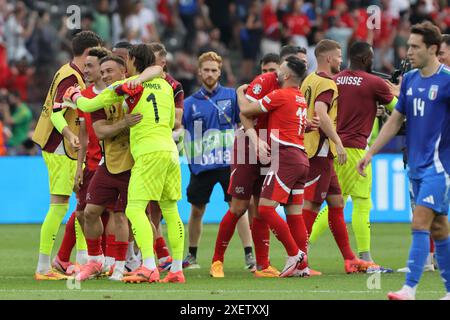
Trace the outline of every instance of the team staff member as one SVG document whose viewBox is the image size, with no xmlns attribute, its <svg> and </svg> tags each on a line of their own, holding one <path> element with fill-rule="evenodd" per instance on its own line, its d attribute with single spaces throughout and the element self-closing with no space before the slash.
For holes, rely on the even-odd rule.
<svg viewBox="0 0 450 320">
<path fill-rule="evenodd" d="M 227 193 L 230 177 L 231 148 L 234 138 L 234 133 L 240 120 L 236 94 L 233 88 L 222 87 L 219 82 L 222 64 L 222 58 L 214 52 L 206 52 L 200 56 L 198 61 L 199 67 L 198 73 L 202 83 L 201 89 L 185 100 L 183 119 L 183 125 L 186 131 L 185 140 L 185 150 L 188 158 L 191 175 L 187 191 L 188 202 L 192 205 L 188 227 L 189 231 L 189 251 L 184 263 L 184 267 L 194 268 L 199 267 L 196 259 L 198 246 L 202 229 L 202 218 L 214 187 L 219 182 L 224 192 L 224 200 L 229 203 L 232 197 Z M 248 219 L 241 219 L 238 229 L 244 247 L 246 262 L 251 269 L 254 265 L 252 251 L 251 236 Z"/>
</svg>

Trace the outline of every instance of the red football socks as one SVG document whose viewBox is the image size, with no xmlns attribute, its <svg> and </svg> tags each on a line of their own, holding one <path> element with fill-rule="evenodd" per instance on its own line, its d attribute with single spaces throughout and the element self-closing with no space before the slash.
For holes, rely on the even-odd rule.
<svg viewBox="0 0 450 320">
<path fill-rule="evenodd" d="M 154 245 L 154 250 L 156 253 L 158 259 L 164 258 L 169 256 L 170 254 L 166 243 L 164 238 L 162 237 L 160 237 L 156 239 Z"/>
<path fill-rule="evenodd" d="M 99 239 L 86 239 L 86 241 L 88 248 L 88 255 L 91 256 L 99 256 L 103 254 L 102 247 L 102 237 L 97 238 Z"/>
<path fill-rule="evenodd" d="M 341 252 L 345 260 L 354 260 L 355 256 L 351 249 L 349 241 L 348 234 L 344 218 L 343 208 L 329 208 L 329 212 L 328 217 L 329 225 L 330 229 Z"/>
<path fill-rule="evenodd" d="M 270 231 L 269 226 L 263 219 L 254 216 L 251 229 L 254 245 L 255 251 L 255 255 L 257 266 L 261 268 L 261 270 L 265 269 L 270 266 L 269 257 Z"/>
<path fill-rule="evenodd" d="M 303 208 L 302 213 L 304 221 L 308 234 L 309 235 L 311 234 L 314 223 L 318 213 L 314 212 L 314 211 Z"/>
<path fill-rule="evenodd" d="M 66 224 L 64 236 L 58 254 L 59 259 L 64 262 L 69 262 L 72 250 L 76 243 L 75 224 L 76 215 L 74 210 Z"/>
<path fill-rule="evenodd" d="M 128 241 L 115 241 L 114 245 L 115 249 L 115 256 L 114 256 L 116 261 L 126 261 L 126 257 L 128 248 Z"/>
<path fill-rule="evenodd" d="M 115 235 L 107 235 L 106 238 L 106 245 L 105 256 L 111 257 L 115 257 L 116 253 L 115 242 Z"/>
<path fill-rule="evenodd" d="M 266 221 L 270 228 L 277 238 L 282 243 L 286 250 L 289 256 L 294 256 L 298 254 L 299 249 L 292 235 L 286 222 L 279 216 L 274 207 L 270 206 L 259 206 L 258 210 L 260 217 Z"/>
<path fill-rule="evenodd" d="M 213 258 L 213 262 L 218 261 L 223 261 L 225 252 L 232 237 L 237 223 L 239 218 L 229 210 L 228 210 L 222 220 L 220 224 L 215 246 L 215 249 Z"/>
<path fill-rule="evenodd" d="M 298 215 L 293 215 L 290 214 L 286 215 L 288 225 L 291 233 L 299 249 L 305 253 L 307 253 L 308 234 L 306 228 L 302 214 Z"/>
<path fill-rule="evenodd" d="M 430 234 L 430 253 L 434 253 L 435 251 L 435 245 L 434 241 L 431 236 Z"/>
</svg>

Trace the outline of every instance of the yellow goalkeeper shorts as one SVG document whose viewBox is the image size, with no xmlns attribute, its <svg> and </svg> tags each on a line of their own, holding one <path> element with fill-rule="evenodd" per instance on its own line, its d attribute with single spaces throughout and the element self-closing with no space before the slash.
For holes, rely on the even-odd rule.
<svg viewBox="0 0 450 320">
<path fill-rule="evenodd" d="M 43 151 L 42 150 L 42 155 L 48 170 L 50 195 L 64 195 L 69 196 L 73 193 L 74 182 L 76 171 L 77 165 L 77 161 L 69 158 L 65 155 L 60 155 Z"/>
<path fill-rule="evenodd" d="M 366 153 L 366 150 L 353 148 L 345 148 L 347 152 L 347 162 L 343 165 L 339 165 L 336 158 L 334 162 L 334 166 L 342 192 L 342 194 L 364 198 L 370 198 L 372 187 L 372 166 L 370 163 L 365 170 L 367 176 L 364 177 L 359 174 L 356 168 L 359 161 L 363 158 Z"/>
<path fill-rule="evenodd" d="M 131 172 L 131 176 L 128 189 L 128 202 L 135 200 L 153 200 L 155 201 L 176 200 L 181 200 L 181 172 L 179 158 L 177 152 L 167 151 L 158 151 L 141 155 L 137 158 Z"/>
</svg>

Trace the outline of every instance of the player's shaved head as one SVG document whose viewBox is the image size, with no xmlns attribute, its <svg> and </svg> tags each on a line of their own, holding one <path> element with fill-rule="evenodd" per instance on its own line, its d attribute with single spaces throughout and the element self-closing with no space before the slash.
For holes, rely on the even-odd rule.
<svg viewBox="0 0 450 320">
<path fill-rule="evenodd" d="M 293 73 L 296 78 L 301 82 L 303 79 L 305 75 L 306 69 L 306 65 L 302 60 L 295 56 L 288 56 L 285 61 L 287 65 L 287 66 Z"/>
<path fill-rule="evenodd" d="M 355 41 L 351 46 L 349 50 L 349 57 L 351 64 L 351 69 L 355 70 L 356 69 L 361 69 L 365 71 L 371 71 L 372 67 L 373 59 L 373 51 L 371 46 L 369 43 L 361 41 Z"/>
</svg>

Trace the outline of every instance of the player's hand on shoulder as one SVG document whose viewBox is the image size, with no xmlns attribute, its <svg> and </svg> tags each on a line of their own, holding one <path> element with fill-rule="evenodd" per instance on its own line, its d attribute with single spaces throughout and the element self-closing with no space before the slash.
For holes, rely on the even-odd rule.
<svg viewBox="0 0 450 320">
<path fill-rule="evenodd" d="M 138 86 L 142 84 L 142 83 L 139 78 L 139 77 L 132 79 L 127 81 L 125 84 L 126 86 L 132 90 L 136 89 Z"/>
<path fill-rule="evenodd" d="M 237 94 L 240 95 L 238 94 L 244 95 L 244 94 L 247 89 L 249 85 L 248 84 L 244 84 L 240 86 L 236 89 Z"/>
<path fill-rule="evenodd" d="M 126 124 L 127 127 L 132 127 L 137 124 L 141 121 L 143 117 L 142 114 L 138 113 L 134 113 L 136 114 L 125 114 L 124 120 Z"/>
<path fill-rule="evenodd" d="M 400 93 L 400 90 L 402 79 L 401 75 L 399 78 L 399 84 L 395 84 L 388 80 L 385 80 L 390 90 L 391 94 L 395 96 L 395 97 L 399 97 Z"/>
<path fill-rule="evenodd" d="M 70 86 L 72 87 L 67 88 L 63 96 L 63 104 L 62 102 L 63 107 L 70 107 L 74 109 L 76 109 L 76 102 L 78 98 L 82 96 L 80 88 L 75 86 Z"/>
</svg>

